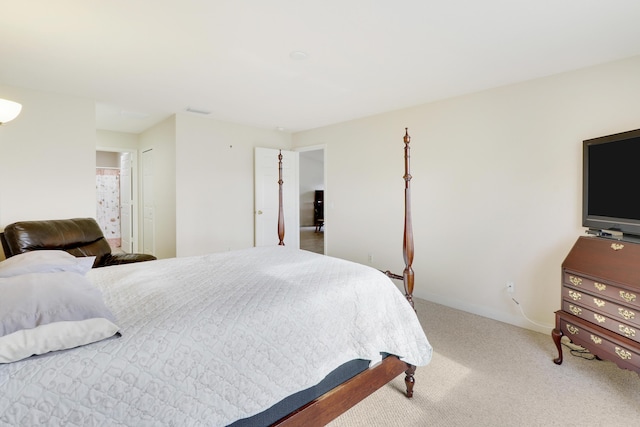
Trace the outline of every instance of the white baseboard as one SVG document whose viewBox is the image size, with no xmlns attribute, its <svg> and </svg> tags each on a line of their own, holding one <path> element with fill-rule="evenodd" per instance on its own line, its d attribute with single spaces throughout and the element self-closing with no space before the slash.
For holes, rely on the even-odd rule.
<svg viewBox="0 0 640 427">
<path fill-rule="evenodd" d="M 509 324 L 538 332 L 546 334 L 550 334 L 551 330 L 554 326 L 550 325 L 547 327 L 531 322 L 520 314 L 515 314 L 503 312 L 491 309 L 484 306 L 472 304 L 440 295 L 426 292 L 415 293 L 413 296 L 452 308 L 460 310 Z M 513 304 L 517 307 L 515 301 Z"/>
</svg>

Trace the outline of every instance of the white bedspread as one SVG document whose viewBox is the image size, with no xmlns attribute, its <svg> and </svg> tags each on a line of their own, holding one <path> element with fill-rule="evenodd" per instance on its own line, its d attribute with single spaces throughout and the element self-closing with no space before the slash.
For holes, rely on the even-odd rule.
<svg viewBox="0 0 640 427">
<path fill-rule="evenodd" d="M 101 290 L 121 329 L 122 336 L 79 348 L 0 366 L 0 424 L 14 425 L 133 426 L 170 425 L 177 426 L 200 425 L 222 426 L 263 411 L 287 396 L 316 384 L 328 373 L 347 361 L 358 358 L 378 361 L 382 352 L 396 354 L 409 363 L 422 367 L 430 361 L 432 351 L 414 312 L 393 283 L 377 270 L 347 261 L 283 247 L 266 247 L 195 257 L 172 259 L 94 269 L 87 275 Z"/>
</svg>

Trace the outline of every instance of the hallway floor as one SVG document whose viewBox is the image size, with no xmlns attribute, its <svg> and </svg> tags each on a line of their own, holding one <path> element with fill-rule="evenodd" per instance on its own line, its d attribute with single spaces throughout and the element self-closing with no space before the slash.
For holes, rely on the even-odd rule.
<svg viewBox="0 0 640 427">
<path fill-rule="evenodd" d="M 312 227 L 300 227 L 300 249 L 321 254 L 324 254 L 324 228 L 323 226 L 322 231 L 318 232 L 315 231 L 315 227 L 311 226 Z"/>
</svg>

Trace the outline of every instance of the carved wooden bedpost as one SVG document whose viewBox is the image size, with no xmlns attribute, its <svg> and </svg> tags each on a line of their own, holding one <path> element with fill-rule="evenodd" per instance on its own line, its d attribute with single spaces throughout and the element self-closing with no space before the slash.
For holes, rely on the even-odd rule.
<svg viewBox="0 0 640 427">
<path fill-rule="evenodd" d="M 405 290 L 405 296 L 410 303 L 414 308 L 414 303 L 412 297 L 414 286 L 414 272 L 412 268 L 412 264 L 414 255 L 414 246 L 412 226 L 410 182 L 412 178 L 410 172 L 410 148 L 409 144 L 411 138 L 408 133 L 408 128 L 405 128 L 405 134 L 404 138 L 405 148 L 405 173 L 404 177 L 405 183 L 405 221 L 404 228 L 403 251 L 405 266 L 403 274 L 403 279 Z"/>
<path fill-rule="evenodd" d="M 282 161 L 283 157 L 280 149 L 278 156 L 279 178 L 278 182 L 279 188 L 279 199 L 278 222 L 278 231 L 279 241 L 278 245 L 282 246 L 286 245 L 284 243 L 285 228 L 284 224 L 283 201 L 283 194 L 282 165 Z"/>
<path fill-rule="evenodd" d="M 408 128 L 405 128 L 405 134 L 404 139 L 405 147 L 404 151 L 405 163 L 405 173 L 404 177 L 405 183 L 405 221 L 404 228 L 403 251 L 405 266 L 403 273 L 403 279 L 405 290 L 405 296 L 415 311 L 414 303 L 412 297 L 414 286 L 414 272 L 412 268 L 412 264 L 414 255 L 414 246 L 412 225 L 410 180 L 411 182 L 410 165 L 410 148 L 409 144 L 411 138 L 408 133 Z M 413 391 L 415 380 L 414 375 L 417 367 L 408 364 L 408 368 L 405 372 L 405 382 L 407 390 L 407 397 L 411 398 L 413 395 Z"/>
<path fill-rule="evenodd" d="M 414 245 L 412 225 L 411 204 L 411 194 L 410 183 L 411 179 L 410 168 L 410 147 L 409 145 L 411 138 L 408 133 L 408 128 L 405 128 L 404 144 L 405 170 L 404 181 L 405 179 L 405 221 L 404 228 L 403 251 L 405 266 L 403 273 L 403 281 L 405 289 L 405 296 L 413 308 L 415 309 L 412 297 L 414 286 L 414 272 L 412 268 L 412 264 L 414 255 Z M 408 364 L 408 368 L 405 372 L 405 382 L 407 389 L 407 397 L 412 397 L 415 380 L 414 375 L 417 367 Z"/>
<path fill-rule="evenodd" d="M 414 304 L 412 296 L 414 287 L 414 273 L 412 268 L 412 264 L 414 255 L 414 245 L 412 225 L 410 183 L 411 179 L 410 168 L 410 149 L 409 144 L 411 138 L 408 133 L 408 128 L 405 128 L 404 144 L 405 172 L 404 176 L 405 184 L 405 202 L 403 252 L 405 267 L 402 276 L 393 273 L 388 270 L 384 272 L 388 277 L 398 280 L 403 280 L 406 299 L 415 310 Z M 407 364 L 407 369 L 405 372 L 405 382 L 407 389 L 407 397 L 412 397 L 415 379 L 414 375 L 417 368 L 413 365 Z"/>
<path fill-rule="evenodd" d="M 393 273 L 388 270 L 384 272 L 390 278 L 403 281 L 405 292 L 405 296 L 409 303 L 414 307 L 414 303 L 412 298 L 414 286 L 414 272 L 412 268 L 412 264 L 414 255 L 414 245 L 412 225 L 411 204 L 411 195 L 410 182 L 412 177 L 410 173 L 410 149 L 409 145 L 411 138 L 408 133 L 408 128 L 405 128 L 404 145 L 405 172 L 403 177 L 405 181 L 405 201 L 404 224 L 403 251 L 403 255 L 405 264 L 405 268 L 402 276 Z"/>
</svg>

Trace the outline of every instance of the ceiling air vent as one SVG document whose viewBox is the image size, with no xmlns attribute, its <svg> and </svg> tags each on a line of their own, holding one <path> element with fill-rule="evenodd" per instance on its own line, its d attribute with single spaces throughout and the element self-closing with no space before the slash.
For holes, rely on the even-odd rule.
<svg viewBox="0 0 640 427">
<path fill-rule="evenodd" d="M 211 114 L 211 112 L 203 109 L 195 108 L 191 107 L 187 107 L 185 111 L 197 114 L 207 115 Z"/>
</svg>

